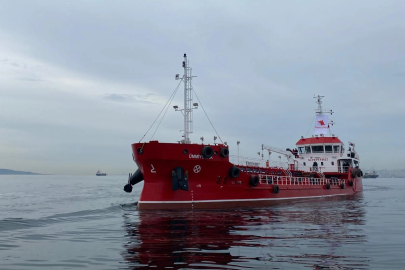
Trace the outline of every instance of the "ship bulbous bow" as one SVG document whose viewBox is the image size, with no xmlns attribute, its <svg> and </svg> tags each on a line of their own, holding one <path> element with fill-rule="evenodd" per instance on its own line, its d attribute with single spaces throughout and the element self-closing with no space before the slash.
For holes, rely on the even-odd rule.
<svg viewBox="0 0 405 270">
<path fill-rule="evenodd" d="M 138 170 L 134 172 L 136 173 L 130 174 L 129 173 L 128 182 L 124 187 L 124 191 L 128 193 L 131 193 L 132 191 L 132 186 L 142 181 L 143 181 L 143 176 L 141 171 L 139 170 L 141 169 L 136 169 Z"/>
</svg>

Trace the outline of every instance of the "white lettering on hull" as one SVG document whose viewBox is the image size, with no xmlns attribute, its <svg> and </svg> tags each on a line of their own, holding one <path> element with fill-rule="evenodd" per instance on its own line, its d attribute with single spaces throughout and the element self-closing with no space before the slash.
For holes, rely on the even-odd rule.
<svg viewBox="0 0 405 270">
<path fill-rule="evenodd" d="M 308 161 L 328 161 L 328 158 L 309 158 Z"/>
<path fill-rule="evenodd" d="M 156 173 L 156 171 L 153 165 L 154 164 L 151 164 L 152 170 L 151 168 L 151 173 Z"/>
<path fill-rule="evenodd" d="M 202 155 L 196 154 L 189 154 L 189 158 L 198 159 L 204 159 Z M 214 158 L 212 157 L 208 158 L 210 159 Z"/>
</svg>

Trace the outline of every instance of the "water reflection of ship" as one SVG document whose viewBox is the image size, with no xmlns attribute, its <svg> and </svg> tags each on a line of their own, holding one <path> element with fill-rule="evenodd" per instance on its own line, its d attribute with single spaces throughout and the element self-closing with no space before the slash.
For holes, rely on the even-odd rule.
<svg viewBox="0 0 405 270">
<path fill-rule="evenodd" d="M 148 269 L 152 267 L 159 269 L 167 268 L 176 269 L 238 269 L 246 267 L 267 267 L 271 265 L 283 265 L 288 268 L 291 264 L 317 268 L 330 267 L 336 267 L 340 269 L 353 268 L 359 269 L 368 267 L 366 255 L 356 255 L 350 248 L 355 244 L 361 244 L 366 241 L 362 228 L 365 212 L 359 201 L 363 197 L 357 196 L 353 198 L 336 198 L 332 200 L 320 200 L 320 204 L 309 202 L 292 203 L 282 207 L 262 209 L 250 209 L 207 211 L 173 212 L 166 211 L 152 212 L 132 212 L 124 214 L 127 237 L 125 247 L 126 251 L 122 254 L 130 269 Z"/>
</svg>

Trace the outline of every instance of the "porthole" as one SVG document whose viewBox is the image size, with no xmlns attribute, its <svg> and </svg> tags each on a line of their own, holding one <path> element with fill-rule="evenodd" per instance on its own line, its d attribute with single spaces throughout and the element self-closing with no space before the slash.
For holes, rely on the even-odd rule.
<svg viewBox="0 0 405 270">
<path fill-rule="evenodd" d="M 334 165 L 334 162 L 332 160 L 331 165 Z"/>
<path fill-rule="evenodd" d="M 186 150 L 185 148 L 183 151 L 183 154 L 187 154 L 188 152 L 187 148 Z"/>
<path fill-rule="evenodd" d="M 214 151 L 214 152 L 215 157 L 218 153 L 217 151 Z"/>
</svg>

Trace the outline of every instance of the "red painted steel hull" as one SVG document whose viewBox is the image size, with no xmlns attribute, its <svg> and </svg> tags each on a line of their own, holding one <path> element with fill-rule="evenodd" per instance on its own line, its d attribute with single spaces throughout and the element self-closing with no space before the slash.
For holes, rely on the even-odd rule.
<svg viewBox="0 0 405 270">
<path fill-rule="evenodd" d="M 280 180 L 270 182 L 266 181 L 260 183 L 256 186 L 251 186 L 248 181 L 253 173 L 241 172 L 238 178 L 230 178 L 229 171 L 234 164 L 230 163 L 228 157 L 220 157 L 220 149 L 228 146 L 220 145 L 210 145 L 218 154 L 209 159 L 200 156 L 204 144 L 184 144 L 162 143 L 152 141 L 148 143 L 136 143 L 132 145 L 134 160 L 143 174 L 144 186 L 138 204 L 138 209 L 186 209 L 209 208 L 244 207 L 269 206 L 286 200 L 316 198 L 331 196 L 342 196 L 354 194 L 363 190 L 361 177 L 352 178 L 350 172 L 339 176 L 339 183 L 344 183 L 344 188 L 333 184 L 327 190 L 326 185 L 327 180 L 321 180 L 317 183 L 311 183 L 308 177 L 302 177 L 299 182 L 290 180 L 285 176 L 281 175 Z M 188 180 L 189 190 L 172 190 L 172 169 L 179 166 L 188 172 Z M 271 171 L 277 171 L 277 168 L 259 168 L 263 172 L 270 177 L 275 177 Z M 275 195 L 274 190 L 276 184 L 279 188 L 279 193 Z M 353 185 L 348 184 L 352 181 Z"/>
</svg>

